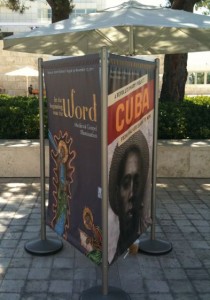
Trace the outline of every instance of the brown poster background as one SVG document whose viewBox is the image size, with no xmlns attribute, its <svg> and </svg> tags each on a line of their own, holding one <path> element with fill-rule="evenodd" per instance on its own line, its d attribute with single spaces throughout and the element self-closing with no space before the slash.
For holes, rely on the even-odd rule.
<svg viewBox="0 0 210 300">
<path fill-rule="evenodd" d="M 109 186 L 108 235 L 108 250 L 109 264 L 113 261 L 127 249 L 147 228 L 151 222 L 150 212 L 151 200 L 151 180 L 153 137 L 153 121 L 155 89 L 155 63 L 134 58 L 123 57 L 115 55 L 110 55 L 109 72 L 108 115 L 108 154 Z"/>
<path fill-rule="evenodd" d="M 47 214 L 47 223 L 54 230 L 97 264 L 101 262 L 102 237 L 101 226 L 101 143 L 100 103 L 99 60 L 99 55 L 88 55 L 83 57 L 68 58 L 45 62 L 43 66 L 47 98 L 48 102 L 49 132 L 50 160 L 49 197 L 49 202 Z"/>
</svg>

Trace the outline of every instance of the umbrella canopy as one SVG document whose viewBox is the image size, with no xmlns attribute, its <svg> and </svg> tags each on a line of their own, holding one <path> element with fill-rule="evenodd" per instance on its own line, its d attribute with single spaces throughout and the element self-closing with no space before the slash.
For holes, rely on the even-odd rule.
<svg viewBox="0 0 210 300">
<path fill-rule="evenodd" d="M 30 67 L 22 67 L 24 68 L 17 69 L 13 71 L 5 73 L 7 74 L 5 75 L 14 76 L 19 76 L 32 77 L 30 76 L 34 77 L 33 76 L 37 77 L 38 75 L 38 71 Z"/>
<path fill-rule="evenodd" d="M 28 77 L 37 77 L 38 75 L 38 71 L 32 68 L 27 66 L 28 67 L 25 67 L 18 69 L 15 70 L 10 72 L 8 72 L 4 75 L 13 76 L 22 76 L 26 77 L 26 84 L 27 96 L 28 94 Z"/>
<path fill-rule="evenodd" d="M 76 17 L 72 16 L 69 19 L 42 27 L 29 32 L 8 37 L 4 39 L 4 49 L 14 51 L 60 55 L 82 55 L 96 52 L 103 46 L 107 46 L 110 52 L 122 55 L 155 54 L 178 53 L 201 51 L 206 51 L 210 49 L 210 17 L 191 13 L 184 11 L 143 5 L 135 1 L 130 1 L 117 6 L 105 10 Z"/>
</svg>

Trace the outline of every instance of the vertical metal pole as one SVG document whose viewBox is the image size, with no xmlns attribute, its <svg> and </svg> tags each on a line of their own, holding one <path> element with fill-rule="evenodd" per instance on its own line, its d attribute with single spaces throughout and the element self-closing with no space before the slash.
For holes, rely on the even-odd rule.
<svg viewBox="0 0 210 300">
<path fill-rule="evenodd" d="M 129 26 L 129 55 L 134 55 L 134 31 L 133 26 Z"/>
<path fill-rule="evenodd" d="M 157 149 L 158 129 L 158 103 L 159 83 L 159 59 L 155 59 L 156 66 L 156 70 L 155 68 L 156 73 L 155 90 L 155 94 L 154 113 L 153 132 L 153 156 L 152 175 L 152 199 L 151 212 L 152 218 L 151 235 L 151 239 L 155 241 L 155 232 L 156 212 L 156 186 L 157 166 Z"/>
<path fill-rule="evenodd" d="M 107 138 L 107 105 L 108 83 L 108 55 L 106 47 L 101 48 L 101 121 L 102 119 L 101 128 L 101 165 L 102 187 L 102 227 L 103 237 L 102 254 L 103 252 L 102 261 L 102 291 L 104 297 L 108 294 L 108 190 L 108 164 L 107 143 L 108 139 Z"/>
<path fill-rule="evenodd" d="M 45 221 L 46 217 L 45 198 L 45 149 L 44 128 L 44 114 L 43 93 L 43 66 L 42 68 L 43 59 L 39 57 L 38 61 L 39 79 L 39 104 L 40 124 L 40 174 L 41 194 L 41 240 L 45 240 L 46 238 L 46 230 Z"/>
<path fill-rule="evenodd" d="M 25 244 L 25 250 L 31 254 L 40 255 L 47 255 L 54 254 L 61 250 L 63 246 L 62 240 L 46 239 L 46 218 L 45 195 L 45 150 L 44 127 L 44 114 L 43 91 L 43 59 L 39 57 L 38 61 L 39 79 L 39 116 L 40 122 L 39 120 L 40 126 L 40 174 L 41 196 L 41 233 L 40 231 L 41 238 L 30 241 Z"/>
<path fill-rule="evenodd" d="M 154 110 L 153 133 L 153 150 L 152 157 L 153 155 L 152 174 L 152 190 L 151 209 L 151 213 L 152 223 L 151 230 L 150 239 L 148 239 L 140 240 L 139 245 L 139 247 L 140 251 L 144 252 L 144 253 L 156 255 L 165 254 L 171 251 L 172 249 L 172 244 L 169 242 L 158 239 L 155 238 L 155 234 L 156 212 L 156 188 L 157 166 L 157 151 L 158 129 L 158 109 L 159 87 L 159 59 L 155 59 L 155 68 L 156 66 L 155 73 L 156 71 L 155 78 L 155 97 Z"/>
</svg>

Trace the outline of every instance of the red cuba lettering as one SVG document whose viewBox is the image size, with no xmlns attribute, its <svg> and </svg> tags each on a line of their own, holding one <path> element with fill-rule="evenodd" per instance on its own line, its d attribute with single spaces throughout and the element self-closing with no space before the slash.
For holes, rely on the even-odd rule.
<svg viewBox="0 0 210 300">
<path fill-rule="evenodd" d="M 145 88 L 141 88 L 137 93 L 130 95 L 119 104 L 116 109 L 116 132 L 120 132 L 124 130 L 137 121 L 141 119 L 142 116 L 146 114 L 149 109 L 149 96 L 148 89 L 147 87 Z"/>
</svg>

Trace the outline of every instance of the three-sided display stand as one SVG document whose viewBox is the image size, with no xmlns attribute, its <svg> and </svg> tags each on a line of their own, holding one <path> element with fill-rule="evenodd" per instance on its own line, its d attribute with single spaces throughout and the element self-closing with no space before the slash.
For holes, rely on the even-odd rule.
<svg viewBox="0 0 210 300">
<path fill-rule="evenodd" d="M 108 172 L 107 168 L 108 164 L 107 149 L 107 122 L 108 124 L 106 110 L 107 112 L 108 92 L 108 55 L 106 47 L 101 48 L 101 116 L 102 120 L 101 133 L 102 138 L 101 145 L 101 151 L 102 161 L 101 165 L 102 187 L 102 229 L 103 235 L 102 258 L 102 285 L 91 288 L 82 292 L 79 300 L 128 300 L 130 299 L 129 295 L 119 288 L 111 287 L 108 284 L 108 187 Z M 46 239 L 45 200 L 45 154 L 44 131 L 43 92 L 43 73 L 42 60 L 41 57 L 38 61 L 39 69 L 39 95 L 40 129 L 40 165 L 41 187 L 41 238 L 36 240 L 27 242 L 25 245 L 25 250 L 30 253 L 36 255 L 47 255 L 56 253 L 62 249 L 63 245 L 61 240 L 51 239 Z M 152 173 L 152 201 L 151 205 L 152 211 L 152 218 L 151 239 L 141 240 L 139 244 L 140 251 L 150 254 L 155 254 L 155 255 L 167 253 L 172 249 L 172 244 L 165 241 L 155 239 L 155 218 L 156 208 L 155 201 L 156 179 L 156 163 L 157 141 L 158 100 L 159 61 L 157 58 L 156 63 L 155 94 L 154 119 L 154 131 Z"/>
</svg>

